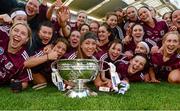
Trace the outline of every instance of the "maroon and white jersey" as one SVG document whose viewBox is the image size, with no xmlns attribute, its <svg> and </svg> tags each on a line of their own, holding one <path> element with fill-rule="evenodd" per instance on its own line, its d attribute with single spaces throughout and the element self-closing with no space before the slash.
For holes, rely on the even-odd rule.
<svg viewBox="0 0 180 111">
<path fill-rule="evenodd" d="M 161 78 L 162 79 L 167 80 L 169 74 L 172 70 L 176 69 L 180 69 L 180 54 L 178 53 L 175 54 L 171 56 L 169 60 L 165 62 L 163 60 L 163 55 L 160 53 L 155 53 L 151 55 L 151 64 L 155 70 L 156 74 L 158 74 L 157 76 Z"/>
<path fill-rule="evenodd" d="M 99 59 L 106 53 L 108 52 L 101 51 L 97 51 L 99 52 L 95 52 L 93 56 L 95 56 L 97 60 L 101 60 Z"/>
<path fill-rule="evenodd" d="M 144 23 L 143 25 L 142 23 L 145 33 L 145 37 L 144 35 L 145 43 L 146 41 L 149 45 L 150 43 L 150 46 L 154 46 L 156 45 L 160 47 L 161 47 L 162 43 L 162 37 L 167 33 L 169 29 L 168 30 L 168 26 L 165 21 L 158 20 L 154 19 L 155 23 L 155 27 L 153 28 L 149 26 Z"/>
<path fill-rule="evenodd" d="M 67 59 L 77 59 L 77 52 L 72 53 Z M 94 59 L 97 60 L 95 56 L 92 56 L 89 58 L 88 59 Z M 82 58 L 83 60 L 84 58 Z M 87 58 L 86 59 L 87 59 Z"/>
<path fill-rule="evenodd" d="M 110 68 L 109 65 L 107 63 L 111 63 L 113 64 L 116 66 L 119 64 L 119 62 L 124 62 L 124 59 L 126 57 L 120 56 L 115 61 L 112 61 L 108 55 L 108 53 L 104 53 L 104 54 L 102 54 L 102 56 L 99 58 L 99 61 L 102 61 L 102 62 L 100 62 L 101 64 L 100 64 L 101 66 L 100 67 L 101 67 L 101 69 L 104 69 L 105 70 L 109 68 Z M 110 79 L 111 77 L 109 70 L 105 72 L 105 77 Z M 105 61 L 104 63 L 103 61 Z M 105 62 L 107 62 L 106 64 Z M 117 68 L 117 67 L 116 67 Z M 117 69 L 116 70 L 117 70 Z"/>
<path fill-rule="evenodd" d="M 144 80 L 144 75 L 143 71 L 138 72 L 134 74 L 129 74 L 128 71 L 129 62 L 127 61 L 121 61 L 121 63 L 120 61 L 118 65 L 116 65 L 117 73 L 118 73 L 120 78 L 123 79 L 127 79 L 131 82 L 139 82 Z"/>
<path fill-rule="evenodd" d="M 27 53 L 23 48 L 15 54 L 10 53 L 9 54 L 7 50 L 8 48 L 9 37 L 7 33 L 1 30 L 0 31 L 0 84 L 3 84 L 8 82 L 12 79 L 17 79 L 21 81 L 22 82 L 26 82 L 33 79 L 32 78 L 31 71 L 28 69 L 24 69 L 24 61 L 29 57 Z"/>
<path fill-rule="evenodd" d="M 75 48 L 69 48 L 71 49 L 67 49 L 69 50 L 64 54 L 62 58 L 68 59 L 68 57 L 69 59 L 71 55 L 77 51 L 77 49 Z"/>
</svg>

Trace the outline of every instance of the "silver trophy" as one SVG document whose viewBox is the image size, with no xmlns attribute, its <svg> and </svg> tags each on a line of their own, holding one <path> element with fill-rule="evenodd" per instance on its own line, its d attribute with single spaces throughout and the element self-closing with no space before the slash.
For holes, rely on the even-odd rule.
<svg viewBox="0 0 180 111">
<path fill-rule="evenodd" d="M 63 80 L 65 80 L 73 83 L 74 85 L 67 93 L 68 96 L 73 98 L 76 97 L 80 97 L 78 98 L 89 96 L 91 96 L 92 91 L 84 84 L 95 79 L 99 71 L 105 71 L 105 70 L 101 68 L 102 64 L 102 61 L 99 65 L 100 62 L 96 60 L 90 59 L 71 59 L 73 60 L 66 59 L 62 59 L 60 60 L 54 61 L 51 65 L 52 73 L 52 77 L 53 83 L 57 86 L 59 90 L 65 90 Z M 107 68 L 106 70 L 108 70 Z"/>
</svg>

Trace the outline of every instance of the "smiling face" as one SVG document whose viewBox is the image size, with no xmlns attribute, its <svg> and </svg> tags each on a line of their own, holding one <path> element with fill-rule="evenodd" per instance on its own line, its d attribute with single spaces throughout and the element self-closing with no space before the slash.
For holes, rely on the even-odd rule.
<svg viewBox="0 0 180 111">
<path fill-rule="evenodd" d="M 33 16 L 37 14 L 39 9 L 39 4 L 38 0 L 30 0 L 26 3 L 25 10 L 28 16 Z"/>
<path fill-rule="evenodd" d="M 145 58 L 141 56 L 138 55 L 136 56 L 132 59 L 130 61 L 129 68 L 128 66 L 128 71 L 130 74 L 134 74 L 138 72 L 143 70 L 146 63 L 147 62 Z"/>
<path fill-rule="evenodd" d="M 179 39 L 178 35 L 174 34 L 168 34 L 165 38 L 165 40 L 163 40 L 164 52 L 169 55 L 175 54 L 174 53 L 178 50 L 176 49 L 180 48 L 179 44 L 180 46 L 180 37 Z"/>
<path fill-rule="evenodd" d="M 171 13 L 165 13 L 165 14 L 162 19 L 164 19 L 169 26 L 170 26 L 172 21 L 171 20 Z"/>
<path fill-rule="evenodd" d="M 126 11 L 127 16 L 131 21 L 135 21 L 138 17 L 137 15 L 137 11 L 135 7 L 129 7 Z"/>
<path fill-rule="evenodd" d="M 45 45 L 49 43 L 50 42 L 53 35 L 53 29 L 50 27 L 45 26 L 41 26 L 41 27 L 38 34 L 40 38 L 41 39 L 43 44 Z"/>
<path fill-rule="evenodd" d="M 80 42 L 80 39 L 81 35 L 79 31 L 73 31 L 70 36 L 69 40 L 71 47 L 76 48 L 77 48 Z"/>
<path fill-rule="evenodd" d="M 108 53 L 111 60 L 114 61 L 119 57 L 122 51 L 122 45 L 119 43 L 113 43 L 110 47 Z"/>
<path fill-rule="evenodd" d="M 26 26 L 21 24 L 18 24 L 16 25 L 12 28 L 10 32 L 10 36 L 9 47 L 7 47 L 15 50 L 17 50 L 21 49 L 24 44 L 26 44 L 29 39 L 28 34 L 28 30 Z"/>
<path fill-rule="evenodd" d="M 86 39 L 82 42 L 81 46 L 82 52 L 83 52 L 85 56 L 90 57 L 92 57 L 95 51 L 96 51 L 96 45 L 97 47 L 96 42 L 96 40 L 89 38 L 87 39 Z"/>
<path fill-rule="evenodd" d="M 142 26 L 140 25 L 135 25 L 132 29 L 132 36 L 134 40 L 134 41 L 138 43 L 138 42 L 142 41 L 144 35 L 144 31 Z"/>
<path fill-rule="evenodd" d="M 107 41 L 109 36 L 110 36 L 110 34 L 105 26 L 100 26 L 99 29 L 98 33 L 98 37 L 100 41 Z"/>
<path fill-rule="evenodd" d="M 112 28 L 115 28 L 117 25 L 117 16 L 114 15 L 110 15 L 107 20 L 108 21 L 106 21 L 108 25 Z"/>
<path fill-rule="evenodd" d="M 82 12 L 78 14 L 77 19 L 77 23 L 78 27 L 86 22 L 87 14 L 83 12 Z"/>
<path fill-rule="evenodd" d="M 177 10 L 173 12 L 172 15 L 172 21 L 175 26 L 180 30 L 180 10 Z"/>
<path fill-rule="evenodd" d="M 153 19 L 150 11 L 146 8 L 140 8 L 138 12 L 138 14 L 140 18 L 140 20 L 146 23 L 147 22 L 148 22 Z"/>
<path fill-rule="evenodd" d="M 136 46 L 135 50 L 135 54 L 140 53 L 147 54 L 148 53 L 146 48 L 143 43 L 139 42 Z"/>
</svg>

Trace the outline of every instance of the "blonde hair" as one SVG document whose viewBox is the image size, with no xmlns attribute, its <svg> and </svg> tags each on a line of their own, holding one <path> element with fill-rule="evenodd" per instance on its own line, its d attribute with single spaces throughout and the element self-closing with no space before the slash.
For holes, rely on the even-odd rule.
<svg viewBox="0 0 180 111">
<path fill-rule="evenodd" d="M 172 34 L 177 35 L 177 36 L 179 40 L 179 44 L 180 42 L 180 35 L 178 31 L 171 31 L 167 33 L 163 36 L 162 41 L 162 45 L 164 43 L 168 35 Z"/>
<path fill-rule="evenodd" d="M 30 46 L 32 43 L 32 33 L 31 29 L 27 23 L 23 22 L 15 22 L 10 29 L 10 32 L 9 32 L 11 35 L 12 29 L 18 25 L 22 25 L 26 27 L 28 31 L 28 35 Z"/>
<path fill-rule="evenodd" d="M 179 42 L 180 45 L 180 35 L 178 31 L 171 31 L 167 33 L 163 36 L 162 43 L 163 44 L 164 43 L 168 35 L 172 34 L 177 35 Z M 179 49 L 178 47 L 177 52 L 180 53 L 180 48 Z"/>
</svg>

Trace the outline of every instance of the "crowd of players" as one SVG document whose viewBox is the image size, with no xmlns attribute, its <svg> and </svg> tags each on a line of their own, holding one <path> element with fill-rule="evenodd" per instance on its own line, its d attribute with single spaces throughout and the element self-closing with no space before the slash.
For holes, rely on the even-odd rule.
<svg viewBox="0 0 180 111">
<path fill-rule="evenodd" d="M 61 0 L 56 0 L 49 8 L 47 5 L 47 0 L 42 0 L 41 4 L 38 0 L 29 0 L 25 3 L 20 3 L 15 0 L 8 1 L 6 0 L 1 0 L 0 5 L 0 75 L 0 85 L 11 84 L 12 89 L 21 90 L 27 88 L 29 83 L 33 83 L 33 89 L 40 89 L 47 86 L 47 83 L 51 82 L 51 71 L 50 66 L 53 61 L 59 59 L 93 59 L 110 62 L 116 66 L 116 70 L 120 79 L 128 83 L 137 82 L 147 82 L 158 83 L 161 81 L 166 81 L 170 83 L 180 83 L 180 9 L 165 13 L 161 19 L 156 17 L 156 10 L 151 7 L 144 6 L 137 9 L 133 6 L 129 6 L 125 11 L 120 8 L 116 9 L 112 12 L 107 12 L 105 22 L 92 21 L 88 22 L 87 19 L 87 15 L 85 11 L 79 11 L 75 21 L 71 20 L 68 6 L 63 6 Z M 97 88 L 102 87 L 107 87 L 112 88 L 111 72 L 107 71 L 105 72 L 99 73 L 94 81 L 94 84 Z M 64 80 L 66 85 L 73 85 L 69 82 Z"/>
</svg>

